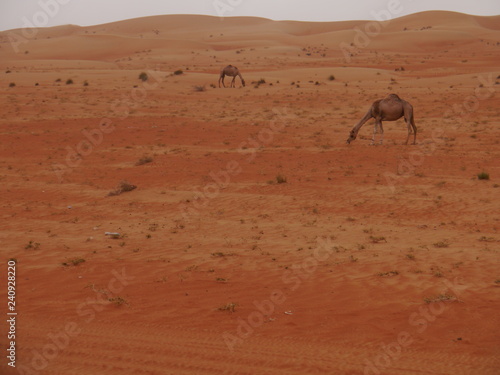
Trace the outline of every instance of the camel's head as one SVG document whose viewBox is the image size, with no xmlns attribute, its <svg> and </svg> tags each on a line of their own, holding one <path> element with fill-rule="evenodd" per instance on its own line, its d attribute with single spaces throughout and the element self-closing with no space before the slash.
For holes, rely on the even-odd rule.
<svg viewBox="0 0 500 375">
<path fill-rule="evenodd" d="M 245 86 L 245 82 L 242 78 L 242 84 L 244 88 Z"/>
<path fill-rule="evenodd" d="M 349 138 L 347 140 L 347 144 L 349 144 L 356 139 L 357 135 L 357 133 L 353 130 L 352 129 L 349 135 Z"/>
</svg>

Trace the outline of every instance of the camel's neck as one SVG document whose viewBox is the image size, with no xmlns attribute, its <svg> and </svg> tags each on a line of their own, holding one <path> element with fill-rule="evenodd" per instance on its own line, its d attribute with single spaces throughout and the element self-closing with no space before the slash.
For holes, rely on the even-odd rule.
<svg viewBox="0 0 500 375">
<path fill-rule="evenodd" d="M 353 133 L 357 134 L 359 130 L 372 116 L 371 107 L 370 109 L 360 121 L 353 127 L 352 132 L 355 132 Z"/>
</svg>

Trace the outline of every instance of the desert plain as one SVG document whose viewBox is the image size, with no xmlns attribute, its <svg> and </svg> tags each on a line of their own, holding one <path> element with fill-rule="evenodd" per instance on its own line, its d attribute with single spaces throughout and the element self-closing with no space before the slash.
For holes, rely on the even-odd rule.
<svg viewBox="0 0 500 375">
<path fill-rule="evenodd" d="M 500 374 L 500 201 L 500 103 L 500 18 L 435 11 L 387 20 L 319 23 L 179 15 L 150 17 L 88 27 L 66 26 L 0 32 L 0 128 L 1 234 L 1 374 L 68 375 L 162 374 L 183 375 L 226 374 L 462 374 Z M 404 145 L 407 133 L 405 121 L 384 122 L 384 144 L 371 145 L 373 121 L 364 125 L 354 143 L 345 144 L 350 130 L 362 118 L 372 102 L 394 92 L 413 105 L 417 129 L 417 144 Z M 7 263 L 15 264 L 15 340 L 8 339 Z M 238 67 L 247 85 L 236 79 L 236 88 L 218 88 L 219 70 L 230 63 Z M 6 355 L 14 341 L 15 369 Z"/>
</svg>

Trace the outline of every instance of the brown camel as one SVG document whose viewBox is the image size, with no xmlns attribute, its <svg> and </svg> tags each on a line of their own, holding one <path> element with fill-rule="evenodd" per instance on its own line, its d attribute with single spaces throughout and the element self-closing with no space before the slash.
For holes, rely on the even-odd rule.
<svg viewBox="0 0 500 375">
<path fill-rule="evenodd" d="M 220 89 L 221 80 L 223 85 L 225 88 L 224 80 L 225 76 L 233 77 L 232 81 L 231 82 L 231 87 L 235 87 L 235 81 L 237 76 L 239 76 L 241 80 L 243 86 L 245 86 L 245 82 L 242 76 L 237 67 L 230 65 L 229 65 L 224 68 L 221 69 L 220 74 L 219 83 L 219 87 Z"/>
<path fill-rule="evenodd" d="M 370 118 L 375 118 L 375 123 L 371 145 L 375 143 L 375 136 L 379 128 L 381 135 L 380 144 L 383 144 L 383 137 L 384 133 L 382 125 L 382 121 L 395 121 L 404 116 L 408 129 L 408 136 L 405 144 L 408 144 L 412 132 L 414 136 L 413 143 L 414 145 L 416 142 L 417 129 L 415 125 L 412 105 L 395 94 L 389 94 L 386 98 L 375 101 L 365 115 L 354 127 L 351 131 L 346 143 L 350 144 L 354 140 L 355 140 L 360 129 Z"/>
</svg>

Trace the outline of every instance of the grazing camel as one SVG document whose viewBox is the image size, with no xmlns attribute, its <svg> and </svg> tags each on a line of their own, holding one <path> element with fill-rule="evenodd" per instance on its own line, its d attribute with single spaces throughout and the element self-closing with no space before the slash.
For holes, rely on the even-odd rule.
<svg viewBox="0 0 500 375">
<path fill-rule="evenodd" d="M 384 133 L 382 125 L 382 121 L 395 121 L 404 116 L 408 129 L 408 136 L 405 144 L 408 144 L 412 132 L 414 136 L 413 143 L 414 145 L 416 142 L 417 129 L 415 125 L 412 105 L 395 94 L 389 94 L 386 98 L 375 101 L 362 119 L 353 127 L 347 140 L 347 144 L 355 140 L 360 129 L 370 118 L 375 118 L 375 123 L 371 145 L 375 143 L 375 136 L 379 128 L 381 135 L 380 144 L 383 144 L 383 137 Z"/>
<path fill-rule="evenodd" d="M 224 68 L 221 69 L 220 74 L 219 83 L 219 87 L 220 89 L 221 80 L 223 85 L 225 88 L 224 80 L 225 76 L 233 77 L 232 81 L 231 82 L 231 87 L 235 87 L 235 81 L 237 76 L 239 76 L 241 80 L 243 86 L 245 86 L 245 82 L 242 76 L 237 67 L 230 65 L 229 65 Z"/>
</svg>

